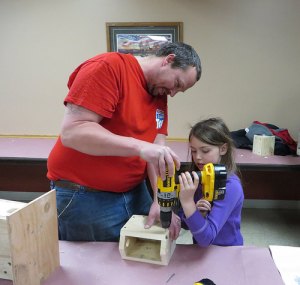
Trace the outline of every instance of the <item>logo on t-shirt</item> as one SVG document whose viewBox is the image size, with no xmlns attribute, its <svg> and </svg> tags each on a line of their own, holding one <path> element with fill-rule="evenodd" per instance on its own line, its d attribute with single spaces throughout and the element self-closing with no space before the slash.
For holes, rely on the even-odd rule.
<svg viewBox="0 0 300 285">
<path fill-rule="evenodd" d="M 161 128 L 164 120 L 164 112 L 161 110 L 157 109 L 156 112 L 156 128 L 159 129 Z"/>
</svg>

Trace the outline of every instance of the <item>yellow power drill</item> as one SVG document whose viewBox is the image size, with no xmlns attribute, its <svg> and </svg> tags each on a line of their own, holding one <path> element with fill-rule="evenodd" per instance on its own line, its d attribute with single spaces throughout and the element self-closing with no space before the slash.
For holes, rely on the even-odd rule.
<svg viewBox="0 0 300 285">
<path fill-rule="evenodd" d="M 196 171 L 202 185 L 202 190 L 203 198 L 210 202 L 217 200 L 223 200 L 225 196 L 226 191 L 226 187 L 227 171 L 225 166 L 220 164 L 215 164 L 209 163 L 205 164 L 202 171 Z M 179 198 L 180 187 L 177 170 L 174 176 L 170 177 L 168 174 L 168 170 L 166 170 L 166 178 L 167 179 L 163 180 L 158 176 L 157 184 L 158 190 L 157 195 L 158 199 L 158 203 L 160 206 L 160 216 L 161 224 L 163 228 L 169 228 L 171 222 L 172 214 L 172 208 L 179 206 Z"/>
</svg>

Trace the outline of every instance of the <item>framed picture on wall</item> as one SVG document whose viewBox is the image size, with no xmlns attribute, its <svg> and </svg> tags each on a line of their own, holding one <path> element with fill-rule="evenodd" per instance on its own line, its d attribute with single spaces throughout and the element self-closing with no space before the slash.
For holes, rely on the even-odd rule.
<svg viewBox="0 0 300 285">
<path fill-rule="evenodd" d="M 133 22 L 106 22 L 107 45 L 107 49 L 110 53 L 112 51 L 124 53 L 130 53 L 136 56 L 145 56 L 156 53 L 157 48 L 158 50 L 162 44 L 169 42 L 174 42 L 183 41 L 183 22 L 139 22 L 135 23 Z"/>
</svg>

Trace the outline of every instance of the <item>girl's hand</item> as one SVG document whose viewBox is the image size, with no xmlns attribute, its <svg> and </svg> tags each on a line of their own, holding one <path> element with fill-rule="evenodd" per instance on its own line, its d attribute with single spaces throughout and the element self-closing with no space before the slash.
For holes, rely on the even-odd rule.
<svg viewBox="0 0 300 285">
<path fill-rule="evenodd" d="M 193 178 L 189 172 L 182 173 L 179 175 L 180 191 L 179 195 L 180 199 L 180 200 L 184 200 L 188 199 L 193 198 L 196 190 L 199 184 L 199 177 L 194 171 L 192 172 Z"/>
<path fill-rule="evenodd" d="M 188 218 L 190 216 L 197 210 L 196 207 L 194 200 L 194 195 L 199 184 L 199 176 L 195 173 L 197 172 L 192 172 L 193 178 L 193 180 L 190 172 L 180 173 L 179 178 L 180 188 L 179 197 L 182 207 L 186 217 Z"/>
<path fill-rule="evenodd" d="M 206 217 L 209 211 L 211 211 L 211 206 L 210 202 L 209 202 L 203 198 L 199 199 L 201 200 L 198 200 L 196 204 L 197 210 L 199 210 L 203 217 Z"/>
</svg>

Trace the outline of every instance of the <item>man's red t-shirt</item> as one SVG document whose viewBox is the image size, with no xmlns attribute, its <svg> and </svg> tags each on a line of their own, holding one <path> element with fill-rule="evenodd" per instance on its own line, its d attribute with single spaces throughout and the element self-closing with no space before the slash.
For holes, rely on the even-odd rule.
<svg viewBox="0 0 300 285">
<path fill-rule="evenodd" d="M 100 124 L 111 132 L 122 136 L 131 137 L 153 143 L 158 133 L 167 134 L 167 125 L 168 121 L 167 110 L 167 97 L 154 97 L 148 93 L 145 78 L 141 68 L 135 57 L 129 54 L 105 53 L 88 60 L 79 66 L 71 75 L 68 82 L 69 92 L 64 102 L 79 105 L 104 117 Z M 60 179 L 67 180 L 86 186 L 112 192 L 124 192 L 131 189 L 142 181 L 146 175 L 146 162 L 138 157 L 98 156 L 91 156 L 63 146 L 59 137 L 48 159 L 48 171 L 47 176 L 51 181 Z"/>
</svg>

